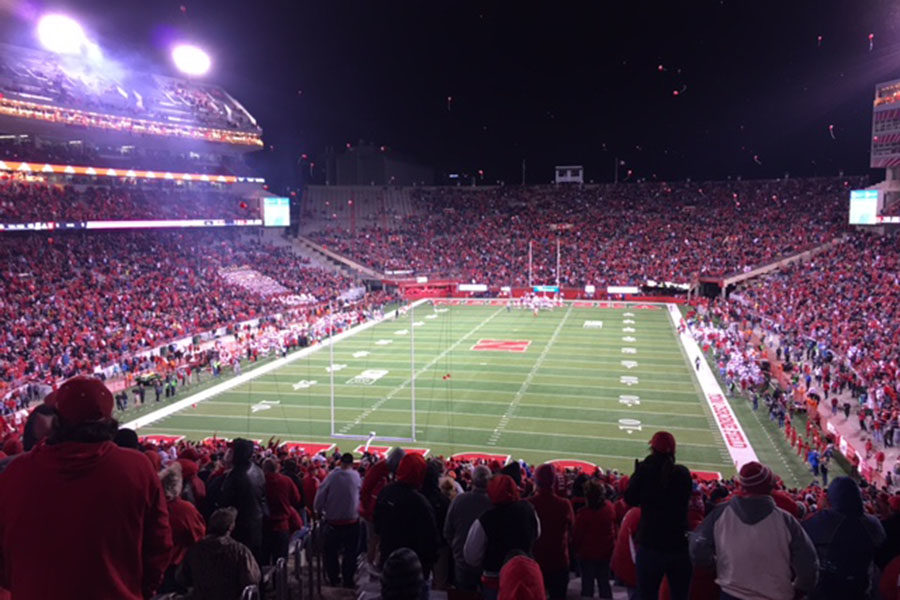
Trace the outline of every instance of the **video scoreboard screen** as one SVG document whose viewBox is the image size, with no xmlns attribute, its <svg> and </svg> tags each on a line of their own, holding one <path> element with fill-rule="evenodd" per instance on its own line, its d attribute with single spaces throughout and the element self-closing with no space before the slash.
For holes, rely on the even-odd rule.
<svg viewBox="0 0 900 600">
<path fill-rule="evenodd" d="M 269 227 L 286 227 L 290 226 L 290 199 L 286 197 L 267 197 L 263 199 L 263 218 L 264 226 Z"/>
<path fill-rule="evenodd" d="M 879 190 L 851 190 L 850 198 L 849 225 L 874 225 L 878 222 L 879 200 Z"/>
</svg>

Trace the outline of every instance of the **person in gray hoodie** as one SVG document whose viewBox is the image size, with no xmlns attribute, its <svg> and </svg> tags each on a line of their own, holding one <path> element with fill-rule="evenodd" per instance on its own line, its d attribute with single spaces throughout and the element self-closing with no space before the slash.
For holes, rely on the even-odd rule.
<svg viewBox="0 0 900 600">
<path fill-rule="evenodd" d="M 471 524 L 485 512 L 493 506 L 487 494 L 487 484 L 491 474 L 490 469 L 483 465 L 475 467 L 472 473 L 472 489 L 454 498 L 447 512 L 443 529 L 444 538 L 450 543 L 454 562 L 454 579 L 456 587 L 461 590 L 474 591 L 477 586 L 481 573 L 480 569 L 471 568 L 466 562 L 464 556 L 464 547 Z"/>
<path fill-rule="evenodd" d="M 691 534 L 689 548 L 694 567 L 715 569 L 722 600 L 790 600 L 814 590 L 817 579 L 818 564 L 815 548 L 800 524 L 793 516 L 776 506 L 771 494 L 775 486 L 775 476 L 768 467 L 754 461 L 746 464 L 740 469 L 739 478 L 740 492 L 729 501 L 717 506 Z"/>
<path fill-rule="evenodd" d="M 876 551 L 885 540 L 886 536 L 881 522 L 873 516 L 864 514 L 861 492 L 857 483 L 848 477 L 837 477 L 828 487 L 827 496 L 830 507 L 817 513 L 803 523 L 803 527 L 814 543 L 820 560 L 819 581 L 810 598 L 814 600 L 851 600 L 869 598 L 870 576 Z"/>
</svg>

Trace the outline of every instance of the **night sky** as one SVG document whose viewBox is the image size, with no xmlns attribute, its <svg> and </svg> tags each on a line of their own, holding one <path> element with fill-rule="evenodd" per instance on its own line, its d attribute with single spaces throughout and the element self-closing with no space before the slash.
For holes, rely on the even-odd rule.
<svg viewBox="0 0 900 600">
<path fill-rule="evenodd" d="M 443 172 L 485 170 L 485 181 L 519 182 L 524 158 L 529 184 L 549 181 L 554 164 L 584 164 L 587 179 L 612 180 L 614 157 L 625 161 L 621 176 L 662 179 L 794 176 L 867 172 L 873 84 L 900 76 L 900 1 L 874 0 L 749 2 L 736 0 L 541 2 L 362 1 L 102 0 L 39 4 L 0 0 L 0 38 L 13 43 L 34 45 L 31 18 L 45 10 L 65 11 L 81 21 L 109 56 L 149 62 L 157 72 L 171 72 L 165 45 L 175 37 L 196 41 L 213 55 L 214 66 L 207 79 L 222 85 L 249 109 L 265 130 L 266 154 L 253 161 L 275 185 L 287 183 L 301 153 L 321 162 L 324 149 L 365 140 L 417 158 Z"/>
</svg>

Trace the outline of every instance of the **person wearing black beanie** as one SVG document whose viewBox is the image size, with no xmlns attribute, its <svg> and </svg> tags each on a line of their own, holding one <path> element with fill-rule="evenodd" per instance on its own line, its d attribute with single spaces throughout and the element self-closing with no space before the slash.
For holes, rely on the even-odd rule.
<svg viewBox="0 0 900 600">
<path fill-rule="evenodd" d="M 234 538 L 248 547 L 261 566 L 265 563 L 262 549 L 262 540 L 263 520 L 269 513 L 265 488 L 265 477 L 262 469 L 251 460 L 254 450 L 254 443 L 248 439 L 236 438 L 232 444 L 232 469 L 225 475 L 221 491 L 220 506 L 234 506 L 238 511 L 237 519 L 233 534 Z"/>
<path fill-rule="evenodd" d="M 418 600 L 422 595 L 424 580 L 422 566 L 416 553 L 409 548 L 404 547 L 394 550 L 383 564 L 381 579 L 381 600 Z"/>
</svg>

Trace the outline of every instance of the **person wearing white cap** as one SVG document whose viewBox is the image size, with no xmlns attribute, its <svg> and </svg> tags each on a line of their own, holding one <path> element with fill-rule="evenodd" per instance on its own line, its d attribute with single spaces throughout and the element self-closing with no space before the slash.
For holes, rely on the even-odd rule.
<svg viewBox="0 0 900 600">
<path fill-rule="evenodd" d="M 792 600 L 813 591 L 817 579 L 818 561 L 812 541 L 794 517 L 776 506 L 771 494 L 775 487 L 775 476 L 769 467 L 754 461 L 746 464 L 739 470 L 739 492 L 730 500 L 717 506 L 690 535 L 690 555 L 696 568 L 713 568 L 716 572 L 716 582 L 721 589 L 721 600 Z"/>
</svg>

